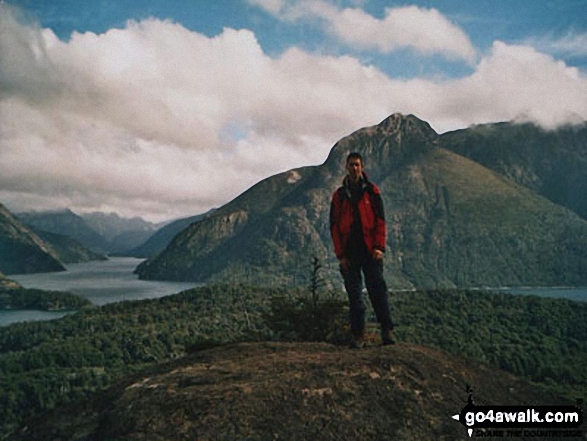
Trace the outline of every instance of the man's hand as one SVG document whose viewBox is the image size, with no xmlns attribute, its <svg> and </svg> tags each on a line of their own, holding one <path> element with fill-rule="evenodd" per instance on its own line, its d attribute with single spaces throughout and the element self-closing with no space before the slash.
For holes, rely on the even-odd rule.
<svg viewBox="0 0 587 441">
<path fill-rule="evenodd" d="M 340 259 L 339 260 L 340 268 L 344 271 L 345 271 L 349 270 L 350 266 L 350 262 L 348 258 L 342 258 Z"/>
<path fill-rule="evenodd" d="M 375 249 L 373 252 L 372 257 L 376 260 L 382 260 L 383 258 L 383 253 L 381 250 Z"/>
</svg>

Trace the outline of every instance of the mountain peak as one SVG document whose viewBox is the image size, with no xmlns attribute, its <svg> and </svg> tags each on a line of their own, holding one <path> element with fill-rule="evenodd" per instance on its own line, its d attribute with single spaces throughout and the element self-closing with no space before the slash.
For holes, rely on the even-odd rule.
<svg viewBox="0 0 587 441">
<path fill-rule="evenodd" d="M 527 188 L 518 185 L 476 162 L 454 152 L 458 148 L 484 147 L 476 133 L 457 133 L 451 143 L 413 115 L 393 114 L 379 124 L 358 130 L 336 143 L 324 164 L 283 173 L 263 180 L 218 210 L 216 214 L 188 227 L 161 253 L 142 264 L 136 271 L 144 279 L 206 282 L 227 280 L 270 283 L 299 284 L 308 281 L 307 260 L 317 255 L 324 263 L 326 281 L 341 286 L 328 226 L 331 198 L 345 176 L 346 157 L 351 152 L 358 152 L 364 157 L 367 175 L 379 187 L 386 210 L 389 252 L 385 270 L 389 285 L 395 288 L 512 285 L 584 284 L 587 279 L 583 268 L 587 263 L 587 223 Z M 531 144 L 517 131 L 504 137 L 514 147 L 527 142 L 527 153 L 538 149 L 539 143 L 550 140 L 531 163 L 525 164 L 526 155 L 512 163 L 513 153 L 494 157 L 516 166 L 510 170 L 513 175 L 531 166 L 526 176 L 543 172 L 546 186 L 565 190 L 561 194 L 578 198 L 585 173 L 583 162 L 574 160 L 585 143 L 583 136 L 561 131 L 554 139 L 537 136 Z M 565 166 L 551 171 L 543 166 L 545 157 Z M 497 154 L 496 149 L 485 148 L 488 154 Z M 564 146 L 573 145 L 574 153 Z"/>
<path fill-rule="evenodd" d="M 376 126 L 381 129 L 385 132 L 395 132 L 399 130 L 408 130 L 416 128 L 421 128 L 425 130 L 432 130 L 428 123 L 420 119 L 412 114 L 406 115 L 399 113 L 394 113 L 386 118 Z"/>
<path fill-rule="evenodd" d="M 378 174 L 386 175 L 389 170 L 399 165 L 408 163 L 420 155 L 437 147 L 439 135 L 431 128 L 429 124 L 413 115 L 404 115 L 400 113 L 394 113 L 376 125 L 361 129 L 342 139 L 333 147 L 326 162 L 339 173 L 343 171 L 346 156 L 352 151 L 359 152 L 369 166 L 371 176 Z"/>
</svg>

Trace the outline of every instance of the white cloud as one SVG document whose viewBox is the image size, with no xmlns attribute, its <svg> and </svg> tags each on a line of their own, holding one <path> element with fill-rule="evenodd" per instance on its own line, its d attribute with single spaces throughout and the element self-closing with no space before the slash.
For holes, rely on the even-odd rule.
<svg viewBox="0 0 587 441">
<path fill-rule="evenodd" d="M 410 6 L 385 9 L 385 17 L 381 19 L 371 16 L 359 8 L 338 9 L 324 0 L 299 0 L 295 1 L 275 0 L 248 0 L 251 4 L 259 6 L 280 19 L 293 22 L 305 18 L 319 19 L 327 31 L 349 46 L 361 50 L 374 50 L 387 54 L 402 48 L 410 48 L 425 55 L 440 54 L 450 59 L 461 59 L 471 63 L 475 60 L 476 52 L 468 36 L 458 27 L 437 10 Z"/>
<path fill-rule="evenodd" d="M 275 15 L 279 14 L 285 6 L 285 0 L 249 0 L 249 3 L 252 5 L 258 6 Z"/>
<path fill-rule="evenodd" d="M 579 70 L 527 46 L 512 46 L 496 40 L 489 56 L 482 60 L 473 75 L 455 81 L 444 88 L 445 104 L 438 109 L 446 115 L 461 113 L 463 108 L 469 110 L 478 122 L 484 122 L 500 120 L 515 120 L 536 122 L 547 128 L 554 128 L 566 123 L 587 120 L 587 79 Z"/>
<path fill-rule="evenodd" d="M 361 127 L 374 124 L 394 112 L 413 113 L 431 123 L 439 132 L 472 124 L 523 117 L 552 127 L 578 117 L 587 120 L 587 80 L 578 70 L 528 47 L 511 46 L 498 42 L 470 76 L 445 82 L 416 79 L 398 81 L 350 56 L 326 57 L 291 48 L 276 59 L 265 54 L 251 31 L 227 29 L 212 39 L 174 23 L 150 19 L 101 34 L 76 34 L 67 42 L 59 41 L 51 31 L 15 21 L 8 8 L 2 11 L 0 21 L 0 201 L 15 209 L 68 207 L 80 211 L 116 211 L 123 215 L 141 215 L 157 220 L 198 213 L 227 202 L 261 179 L 286 169 L 323 162 L 335 141 Z"/>
<path fill-rule="evenodd" d="M 469 39 L 463 31 L 453 24 L 435 9 L 425 9 L 413 6 L 398 8 L 386 9 L 385 18 L 381 20 L 376 19 L 359 9 L 344 9 L 332 23 L 332 30 L 337 36 L 350 45 L 365 49 L 375 49 L 385 53 L 389 53 L 399 48 L 410 47 L 424 54 L 431 54 L 438 53 L 452 59 L 463 59 L 469 62 L 473 61 L 475 57 L 475 51 Z"/>
<path fill-rule="evenodd" d="M 561 37 L 556 37 L 549 35 L 528 39 L 524 41 L 524 44 L 534 47 L 538 50 L 558 56 L 569 57 L 574 58 L 587 57 L 587 32 L 579 33 L 570 30 L 567 34 Z"/>
</svg>

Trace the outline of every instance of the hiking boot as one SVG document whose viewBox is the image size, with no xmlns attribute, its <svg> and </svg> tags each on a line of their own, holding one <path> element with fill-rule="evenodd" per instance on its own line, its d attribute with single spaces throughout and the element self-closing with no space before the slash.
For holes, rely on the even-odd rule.
<svg viewBox="0 0 587 441">
<path fill-rule="evenodd" d="M 366 342 L 364 332 L 353 332 L 351 338 L 350 348 L 354 349 L 358 349 L 363 348 L 366 346 Z"/>
<path fill-rule="evenodd" d="M 393 333 L 393 330 L 387 329 L 382 329 L 381 333 L 381 337 L 382 345 L 392 345 L 396 343 L 396 340 Z"/>
</svg>

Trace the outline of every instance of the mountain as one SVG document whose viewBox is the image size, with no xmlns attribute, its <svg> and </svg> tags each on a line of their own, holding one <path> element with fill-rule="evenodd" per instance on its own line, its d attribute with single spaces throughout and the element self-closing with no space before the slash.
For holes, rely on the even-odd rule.
<svg viewBox="0 0 587 441">
<path fill-rule="evenodd" d="M 80 215 L 73 213 L 71 210 L 18 213 L 19 218 L 36 230 L 70 237 L 78 242 L 84 247 L 100 254 L 110 253 L 115 254 L 122 254 L 126 251 L 134 248 L 145 242 L 157 229 L 156 225 L 137 217 L 133 218 L 123 218 L 114 213 L 103 213 L 97 212 Z"/>
<path fill-rule="evenodd" d="M 129 251 L 133 249 L 148 240 L 153 233 L 153 231 L 145 231 L 135 230 L 133 231 L 125 231 L 115 236 L 109 243 L 110 254 L 120 256 L 130 256 Z"/>
<path fill-rule="evenodd" d="M 123 233 L 131 231 L 142 231 L 148 234 L 153 232 L 156 228 L 155 224 L 146 221 L 139 217 L 128 218 L 122 217 L 115 213 L 110 213 L 95 212 L 79 215 L 90 227 L 103 236 L 106 240 L 111 241 L 117 236 Z"/>
<path fill-rule="evenodd" d="M 54 252 L 33 232 L 28 228 L 7 209 L 0 203 L 0 270 L 5 274 L 15 274 L 41 272 L 64 271 L 65 269 Z"/>
<path fill-rule="evenodd" d="M 461 411 L 468 402 L 467 385 L 474 385 L 473 396 L 477 403 L 526 406 L 537 403 L 553 405 L 569 404 L 502 371 L 428 347 L 406 344 L 355 351 L 323 343 L 272 343 L 233 344 L 196 352 L 181 359 L 125 379 L 89 400 L 65 407 L 59 407 L 28 422 L 27 427 L 9 440 L 45 440 L 50 432 L 52 439 L 67 440 L 94 439 L 107 440 L 178 440 L 182 439 L 247 440 L 429 440 L 436 439 L 469 440 L 466 428 L 450 417 Z"/>
<path fill-rule="evenodd" d="M 40 230 L 35 230 L 35 232 L 55 254 L 61 262 L 66 264 L 73 263 L 77 263 L 102 260 L 107 260 L 107 257 L 102 254 L 90 250 L 81 245 L 78 241 L 68 236 L 47 232 Z"/>
<path fill-rule="evenodd" d="M 37 230 L 41 230 L 46 232 L 70 237 L 76 240 L 85 247 L 98 253 L 104 253 L 108 251 L 109 247 L 106 239 L 94 230 L 78 215 L 69 210 L 64 210 L 60 211 L 34 212 L 20 213 L 16 215 L 26 224 Z"/>
<path fill-rule="evenodd" d="M 412 115 L 394 114 L 375 126 L 359 130 L 336 143 L 324 164 L 296 169 L 267 178 L 199 222 L 193 224 L 176 236 L 164 251 L 140 265 L 136 271 L 142 279 L 205 281 L 226 280 L 272 283 L 308 283 L 312 256 L 318 256 L 324 265 L 324 278 L 332 283 L 341 283 L 331 244 L 328 219 L 331 195 L 343 180 L 345 157 L 351 150 L 363 154 L 367 174 L 381 189 L 386 211 L 388 234 L 385 268 L 388 283 L 391 288 L 526 285 L 584 285 L 587 281 L 587 222 L 577 214 L 503 175 L 444 147 L 445 141 L 425 122 Z"/>
<path fill-rule="evenodd" d="M 154 256 L 158 254 L 166 248 L 175 236 L 186 228 L 191 224 L 197 222 L 213 213 L 214 209 L 205 213 L 181 219 L 176 220 L 164 226 L 158 230 L 145 242 L 139 246 L 125 253 L 128 256 L 140 258 L 146 258 Z"/>
<path fill-rule="evenodd" d="M 108 251 L 118 253 L 132 249 L 142 244 L 155 232 L 157 228 L 155 224 L 146 221 L 139 217 L 129 218 L 120 217 L 117 213 L 107 213 L 96 212 L 79 215 L 87 224 L 91 228 L 105 238 L 108 243 Z"/>
<path fill-rule="evenodd" d="M 441 141 L 443 147 L 475 161 L 542 195 L 555 203 L 567 207 L 587 220 L 587 149 L 587 123 L 581 125 L 564 127 L 557 130 L 546 130 L 532 124 L 500 123 L 476 126 L 467 129 L 442 134 Z"/>
</svg>

